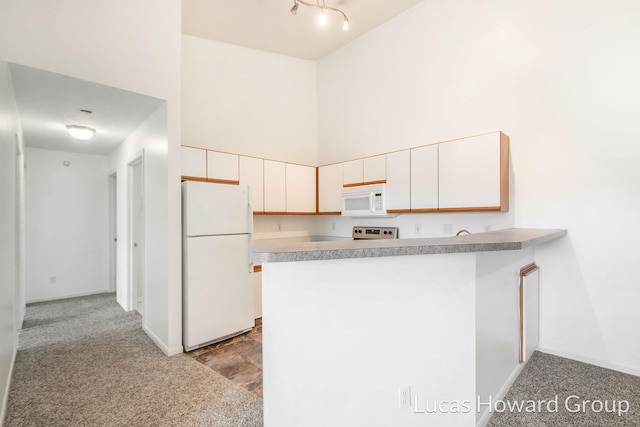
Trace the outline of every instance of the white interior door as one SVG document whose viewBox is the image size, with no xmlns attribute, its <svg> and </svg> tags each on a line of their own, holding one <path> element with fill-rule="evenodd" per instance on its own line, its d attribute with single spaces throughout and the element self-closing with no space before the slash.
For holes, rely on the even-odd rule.
<svg viewBox="0 0 640 427">
<path fill-rule="evenodd" d="M 142 157 L 130 164 L 130 195 L 130 241 L 131 245 L 130 252 L 130 261 L 131 307 L 140 313 L 144 314 L 144 228 L 145 221 L 144 202 L 144 185 L 143 160 Z"/>
<path fill-rule="evenodd" d="M 117 173 L 113 173 L 109 178 L 109 198 L 110 220 L 109 242 L 110 254 L 110 273 L 109 292 L 116 292 L 117 275 Z"/>
</svg>

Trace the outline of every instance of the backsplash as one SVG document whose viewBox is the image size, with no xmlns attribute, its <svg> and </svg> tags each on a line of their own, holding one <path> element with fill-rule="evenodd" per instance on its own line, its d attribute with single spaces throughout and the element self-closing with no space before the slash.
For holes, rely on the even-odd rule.
<svg viewBox="0 0 640 427">
<path fill-rule="evenodd" d="M 399 227 L 399 238 L 418 238 L 451 236 L 463 229 L 473 233 L 510 228 L 515 224 L 513 211 L 508 213 L 490 212 L 452 213 L 401 214 L 393 218 L 366 218 L 362 219 L 330 215 L 254 215 L 254 234 L 272 237 L 290 237 L 294 235 L 322 235 L 327 236 L 350 237 L 353 226 L 382 226 Z"/>
<path fill-rule="evenodd" d="M 442 237 L 455 235 L 459 230 L 465 229 L 472 233 L 509 228 L 513 228 L 515 223 L 513 211 L 507 213 L 493 212 L 447 213 L 401 214 L 393 218 L 366 218 L 360 219 L 329 215 L 320 215 L 316 217 L 317 225 L 317 234 L 322 235 L 339 236 L 346 237 L 350 236 L 353 225 L 370 226 L 380 226 L 399 227 L 399 238 L 408 238 Z"/>
</svg>

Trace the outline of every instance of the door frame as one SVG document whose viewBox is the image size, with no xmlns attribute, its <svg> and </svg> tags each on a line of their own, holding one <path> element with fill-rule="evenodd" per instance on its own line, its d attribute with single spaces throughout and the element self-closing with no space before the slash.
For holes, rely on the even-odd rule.
<svg viewBox="0 0 640 427">
<path fill-rule="evenodd" d="M 131 309 L 137 311 L 144 316 L 145 284 L 145 251 L 144 238 L 145 220 L 144 195 L 145 191 L 144 174 L 144 150 L 127 164 L 128 168 L 128 244 L 128 276 L 129 286 L 127 298 Z M 138 166 L 140 169 L 138 179 L 136 174 Z M 137 257 L 134 248 L 139 248 Z"/>
</svg>

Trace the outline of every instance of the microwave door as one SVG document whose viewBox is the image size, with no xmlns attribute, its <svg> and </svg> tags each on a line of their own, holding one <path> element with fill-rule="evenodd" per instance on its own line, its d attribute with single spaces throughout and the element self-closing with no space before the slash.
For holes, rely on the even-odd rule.
<svg viewBox="0 0 640 427">
<path fill-rule="evenodd" d="M 366 212 L 370 211 L 371 207 L 371 201 L 372 195 L 368 194 L 358 194 L 356 195 L 348 196 L 344 198 L 344 210 L 348 212 Z"/>
</svg>

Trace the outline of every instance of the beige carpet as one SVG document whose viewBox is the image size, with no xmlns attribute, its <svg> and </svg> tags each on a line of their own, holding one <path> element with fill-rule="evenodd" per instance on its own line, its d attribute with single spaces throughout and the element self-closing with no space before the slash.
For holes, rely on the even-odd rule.
<svg viewBox="0 0 640 427">
<path fill-rule="evenodd" d="M 126 313 L 116 304 L 114 293 L 28 305 L 24 327 L 19 339 L 19 348 L 10 390 L 5 426 L 262 426 L 262 401 L 202 364 L 185 355 L 166 357 L 141 329 L 141 317 L 135 313 Z"/>
<path fill-rule="evenodd" d="M 488 423 L 488 427 L 520 427 L 524 426 L 547 427 L 607 427 L 611 426 L 628 427 L 640 427 L 640 377 L 619 372 L 536 351 L 502 401 Z M 517 403 L 522 404 L 518 409 Z"/>
</svg>

